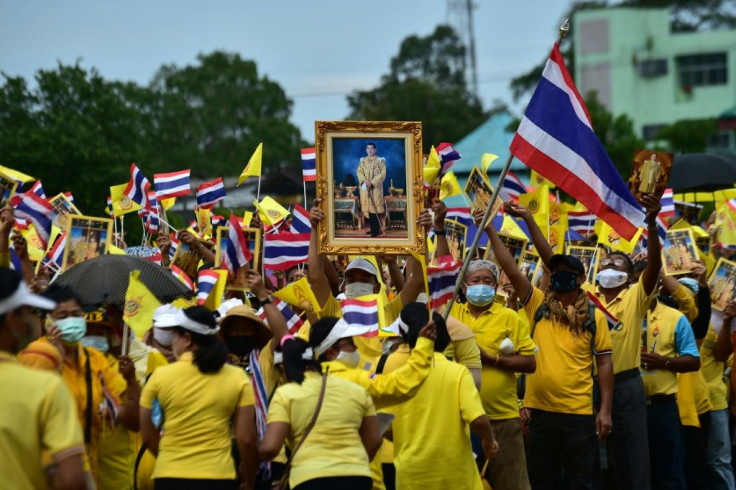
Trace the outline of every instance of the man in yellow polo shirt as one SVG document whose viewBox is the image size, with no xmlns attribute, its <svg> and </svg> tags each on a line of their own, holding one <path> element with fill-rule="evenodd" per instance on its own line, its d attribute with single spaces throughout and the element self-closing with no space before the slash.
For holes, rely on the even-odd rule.
<svg viewBox="0 0 736 490">
<path fill-rule="evenodd" d="M 529 437 L 527 443 L 527 462 L 531 488 L 569 488 L 592 489 L 598 443 L 609 435 L 612 427 L 611 410 L 613 387 L 613 371 L 611 357 L 611 341 L 605 316 L 590 303 L 585 292 L 580 289 L 586 277 L 584 265 L 576 257 L 568 255 L 553 255 L 548 261 L 550 272 L 550 287 L 545 292 L 533 287 L 501 240 L 493 225 L 486 228 L 496 259 L 523 301 L 525 311 L 531 323 L 531 337 L 539 349 L 536 372 L 526 377 L 525 409 L 529 411 Z M 593 401 L 593 371 L 595 367 L 598 373 L 600 390 L 600 410 L 594 415 Z"/>
<path fill-rule="evenodd" d="M 81 430 L 78 423 L 74 401 L 58 374 L 28 368 L 19 364 L 14 357 L 28 339 L 33 337 L 32 324 L 40 325 L 36 316 L 30 313 L 30 307 L 53 310 L 55 303 L 31 293 L 17 272 L 0 267 L 0 435 L 0 478 L 3 487 L 24 490 L 46 488 L 48 483 L 56 489 L 75 489 L 84 488 L 85 482 L 83 464 L 84 447 Z M 42 465 L 42 451 L 54 463 L 48 479 Z"/>
</svg>

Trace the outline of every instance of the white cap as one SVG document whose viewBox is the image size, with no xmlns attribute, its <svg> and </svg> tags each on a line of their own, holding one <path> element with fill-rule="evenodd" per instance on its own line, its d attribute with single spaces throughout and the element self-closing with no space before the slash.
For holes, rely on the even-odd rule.
<svg viewBox="0 0 736 490">
<path fill-rule="evenodd" d="M 232 298 L 228 300 L 221 303 L 217 309 L 217 313 L 219 316 L 219 320 L 221 320 L 225 317 L 229 310 L 237 306 L 240 306 L 244 304 L 243 301 L 237 298 Z"/>
<path fill-rule="evenodd" d="M 314 353 L 318 356 L 322 355 L 325 352 L 340 339 L 363 335 L 370 331 L 371 326 L 355 325 L 350 325 L 343 319 L 339 319 L 324 340 L 314 349 Z"/>
<path fill-rule="evenodd" d="M 33 293 L 28 289 L 25 281 L 20 280 L 17 289 L 9 296 L 0 301 L 0 316 L 23 306 L 33 307 L 45 310 L 53 310 L 56 306 L 56 302 Z"/>
<path fill-rule="evenodd" d="M 362 258 L 356 258 L 349 263 L 346 269 L 346 273 L 351 270 L 358 269 L 362 270 L 378 278 L 378 274 L 376 268 L 371 262 L 366 259 Z"/>
<path fill-rule="evenodd" d="M 171 304 L 163 304 L 154 310 L 153 319 L 153 328 L 170 328 L 179 326 L 176 315 L 179 308 Z"/>
</svg>

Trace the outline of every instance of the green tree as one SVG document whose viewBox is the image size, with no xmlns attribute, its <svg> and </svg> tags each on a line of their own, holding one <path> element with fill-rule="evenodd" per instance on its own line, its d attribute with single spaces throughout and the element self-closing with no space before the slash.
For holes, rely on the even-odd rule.
<svg viewBox="0 0 736 490">
<path fill-rule="evenodd" d="M 701 153 L 706 151 L 706 145 L 708 137 L 717 133 L 718 129 L 717 123 L 715 119 L 708 119 L 706 120 L 684 120 L 678 121 L 659 130 L 655 136 L 655 140 L 666 142 L 668 151 L 676 153 Z"/>
<path fill-rule="evenodd" d="M 348 96 L 348 102 L 351 112 L 347 118 L 357 120 L 411 120 L 422 121 L 425 152 L 431 145 L 444 141 L 456 141 L 485 121 L 489 114 L 483 110 L 481 101 L 468 90 L 465 75 L 465 47 L 450 26 L 438 26 L 433 33 L 425 37 L 411 36 L 403 40 L 398 53 L 391 61 L 389 73 L 383 76 L 379 87 L 368 91 L 357 91 Z"/>
</svg>

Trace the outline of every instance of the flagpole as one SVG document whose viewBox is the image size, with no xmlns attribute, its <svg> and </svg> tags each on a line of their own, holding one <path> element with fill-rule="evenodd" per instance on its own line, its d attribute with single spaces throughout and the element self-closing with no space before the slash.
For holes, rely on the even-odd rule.
<svg viewBox="0 0 736 490">
<path fill-rule="evenodd" d="M 119 218 L 121 218 L 121 226 L 120 237 L 122 241 L 125 241 L 124 234 L 124 216 L 126 215 L 123 215 Z"/>
<path fill-rule="evenodd" d="M 260 201 L 260 195 L 261 181 L 261 177 L 260 172 L 258 177 L 257 194 L 257 200 Z"/>
<path fill-rule="evenodd" d="M 304 207 L 306 208 L 308 206 L 307 201 L 306 181 L 303 182 L 304 200 Z"/>
<path fill-rule="evenodd" d="M 121 353 L 124 357 L 128 355 L 129 348 L 129 327 L 127 323 L 128 322 L 124 322 L 124 325 L 122 337 L 122 346 Z"/>
<path fill-rule="evenodd" d="M 497 184 L 494 188 L 491 198 L 488 204 L 470 249 L 466 255 L 467 258 L 474 257 L 482 234 L 490 218 L 493 206 L 512 163 L 514 155 L 510 153 L 499 177 Z M 445 307 L 443 318 L 445 321 L 449 316 L 452 308 L 460 291 L 471 260 L 465 260 L 456 282 L 453 296 Z M 569 19 L 566 19 L 560 27 L 557 43 L 559 45 L 569 30 Z"/>
</svg>

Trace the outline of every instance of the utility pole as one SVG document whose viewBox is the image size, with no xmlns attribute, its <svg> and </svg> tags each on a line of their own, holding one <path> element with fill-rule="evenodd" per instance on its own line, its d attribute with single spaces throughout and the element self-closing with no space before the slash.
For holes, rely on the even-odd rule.
<svg viewBox="0 0 736 490">
<path fill-rule="evenodd" d="M 458 35 L 466 46 L 466 74 L 472 92 L 477 96 L 479 95 L 475 38 L 474 33 L 473 11 L 475 7 L 473 0 L 447 0 L 447 21 L 456 30 Z"/>
</svg>

